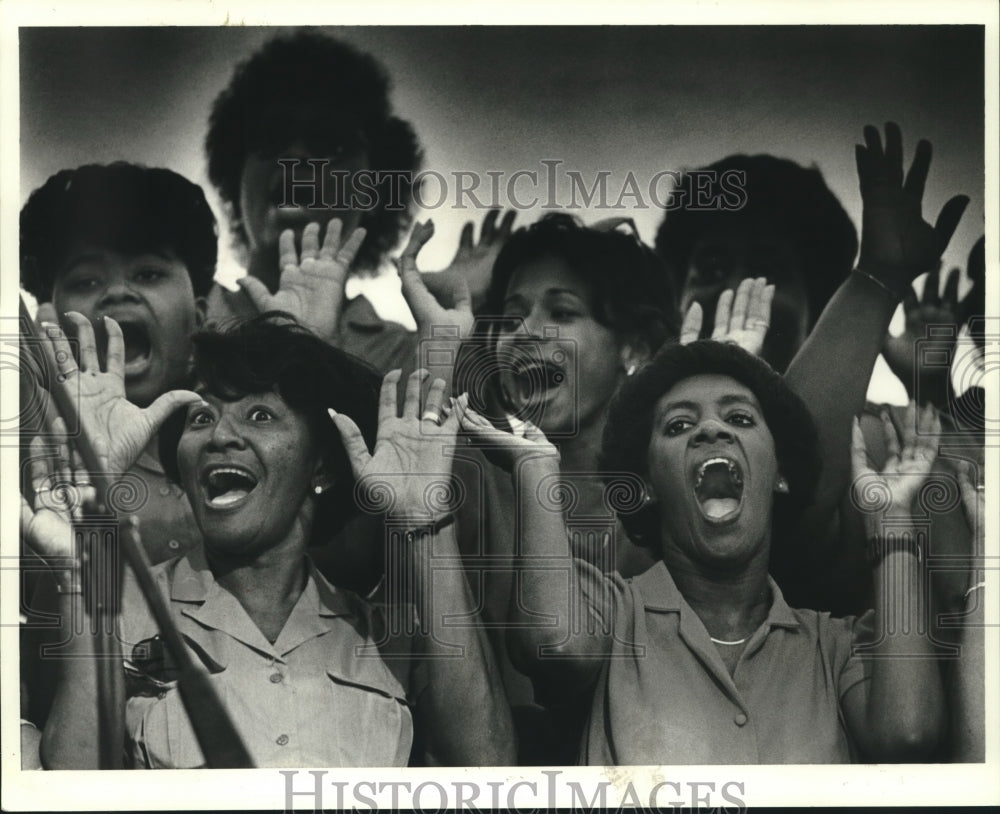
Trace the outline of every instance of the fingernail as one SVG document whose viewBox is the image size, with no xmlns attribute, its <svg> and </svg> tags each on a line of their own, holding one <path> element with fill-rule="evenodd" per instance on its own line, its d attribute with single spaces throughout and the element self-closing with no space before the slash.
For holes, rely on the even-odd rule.
<svg viewBox="0 0 1000 814">
<path fill-rule="evenodd" d="M 327 412 L 331 419 L 335 418 L 338 414 L 333 408 L 328 408 Z"/>
</svg>

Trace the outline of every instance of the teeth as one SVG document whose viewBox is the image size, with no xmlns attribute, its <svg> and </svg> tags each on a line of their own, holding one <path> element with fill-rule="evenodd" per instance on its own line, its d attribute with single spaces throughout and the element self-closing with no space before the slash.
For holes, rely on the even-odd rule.
<svg viewBox="0 0 1000 814">
<path fill-rule="evenodd" d="M 700 487 L 707 469 L 710 465 L 719 464 L 725 464 L 728 468 L 731 476 L 736 484 L 742 484 L 742 479 L 734 461 L 726 458 L 719 457 L 705 460 L 698 469 L 695 487 Z"/>
<path fill-rule="evenodd" d="M 231 467 L 220 467 L 211 470 L 208 474 L 208 478 L 209 482 L 217 482 L 219 475 L 235 475 L 251 482 L 256 483 L 256 479 L 249 473 L 245 470 Z"/>
</svg>

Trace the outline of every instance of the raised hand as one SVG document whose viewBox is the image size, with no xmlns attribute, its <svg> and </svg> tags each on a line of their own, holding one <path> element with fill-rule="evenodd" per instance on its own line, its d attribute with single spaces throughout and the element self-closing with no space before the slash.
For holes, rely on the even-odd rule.
<svg viewBox="0 0 1000 814">
<path fill-rule="evenodd" d="M 750 278 L 742 280 L 735 292 L 727 290 L 720 294 L 716 309 L 712 340 L 733 343 L 755 355 L 760 355 L 770 323 L 771 308 L 775 287 L 767 284 L 764 277 L 754 279 Z M 693 302 L 683 320 L 679 341 L 683 345 L 697 340 L 702 330 L 703 312 L 700 303 Z"/>
<path fill-rule="evenodd" d="M 497 228 L 497 219 L 500 213 L 500 209 L 491 209 L 484 218 L 479 243 L 474 243 L 474 224 L 471 220 L 464 225 L 460 238 L 459 248 L 449 267 L 440 273 L 452 278 L 464 280 L 468 288 L 473 305 L 478 307 L 483 301 L 491 281 L 493 265 L 501 249 L 510 235 L 516 214 L 516 210 L 508 210 Z"/>
<path fill-rule="evenodd" d="M 902 302 L 905 315 L 905 330 L 898 336 L 886 335 L 882 353 L 892 371 L 905 386 L 908 396 L 912 398 L 916 390 L 916 376 L 928 376 L 929 372 L 915 368 L 915 342 L 926 337 L 927 327 L 935 325 L 953 325 L 955 339 L 961 324 L 959 311 L 958 290 L 961 273 L 956 267 L 948 274 L 943 295 L 939 293 L 939 273 L 936 268 L 927 275 L 922 298 L 918 299 L 912 287 L 908 287 Z M 945 343 L 954 344 L 956 340 L 935 337 L 935 349 L 947 350 Z M 934 373 L 945 376 L 949 375 L 947 368 L 935 368 Z"/>
<path fill-rule="evenodd" d="M 72 522 L 81 518 L 84 505 L 94 500 L 95 492 L 90 475 L 85 469 L 79 456 L 71 446 L 63 419 L 57 416 L 47 422 L 47 440 L 35 436 L 30 442 L 28 464 L 32 497 L 30 501 L 22 494 L 20 520 L 22 537 L 33 552 L 55 569 L 76 557 Z M 92 442 L 99 457 L 107 454 L 104 438 L 93 438 Z"/>
<path fill-rule="evenodd" d="M 355 477 L 363 488 L 374 492 L 387 486 L 394 491 L 391 512 L 393 517 L 420 523 L 433 523 L 449 513 L 443 509 L 432 509 L 426 495 L 439 488 L 449 489 L 445 480 L 451 476 L 452 453 L 466 396 L 451 400 L 451 407 L 443 421 L 445 382 L 436 378 L 429 388 L 422 413 L 419 408 L 422 384 L 427 375 L 427 370 L 417 370 L 408 377 L 402 415 L 397 411 L 397 386 L 401 373 L 397 368 L 384 376 L 380 395 L 378 429 L 374 451 L 370 454 L 360 430 L 350 416 L 330 411 L 330 415 L 340 433 Z M 371 494 L 373 502 L 379 502 L 377 494 Z"/>
<path fill-rule="evenodd" d="M 281 272 L 278 290 L 272 295 L 262 281 L 250 275 L 240 278 L 237 282 L 261 312 L 279 310 L 290 314 L 301 324 L 328 341 L 334 341 L 338 335 L 339 319 L 343 304 L 345 287 L 350 267 L 366 236 L 366 230 L 360 227 L 354 230 L 345 242 L 341 240 L 342 222 L 335 218 L 328 222 L 322 246 L 319 240 L 320 224 L 315 222 L 308 224 L 303 231 L 301 253 L 296 251 L 294 231 L 287 228 L 279 237 L 279 261 Z"/>
<path fill-rule="evenodd" d="M 51 386 L 67 388 L 78 407 L 81 428 L 91 439 L 102 438 L 106 440 L 107 472 L 112 476 L 128 471 L 141 454 L 167 417 L 180 407 L 203 401 L 197 393 L 184 390 L 168 391 L 144 409 L 126 400 L 124 379 L 125 349 L 121 328 L 113 318 L 107 316 L 103 320 L 107 334 L 106 370 L 101 369 L 94 332 L 89 320 L 78 312 L 68 312 L 65 317 L 75 326 L 79 345 L 79 365 L 74 358 L 69 341 L 58 325 L 46 323 L 43 327 L 42 347 L 52 361 L 60 379 Z"/>
<path fill-rule="evenodd" d="M 922 202 L 932 151 L 930 143 L 922 139 L 917 145 L 912 164 L 904 180 L 902 137 L 898 124 L 890 122 L 885 125 L 885 148 L 876 127 L 869 125 L 864 128 L 865 146 L 856 145 L 856 162 L 863 205 L 862 236 L 858 269 L 880 282 L 896 298 L 901 299 L 914 279 L 922 273 L 937 267 L 941 256 L 953 234 L 969 201 L 967 196 L 955 196 L 945 203 L 933 226 L 922 218 Z"/>
<path fill-rule="evenodd" d="M 888 413 L 884 411 L 881 416 L 888 454 L 881 473 L 876 473 L 869 464 L 864 436 L 856 417 L 854 421 L 852 447 L 852 466 L 855 486 L 863 490 L 877 484 L 888 497 L 888 504 L 883 511 L 885 515 L 905 516 L 910 513 L 914 498 L 927 479 L 937 455 L 941 424 L 938 412 L 930 404 L 918 410 L 915 402 L 910 401 L 904 416 L 902 443 Z M 881 533 L 881 514 L 865 512 L 865 521 L 869 537 Z"/>
<path fill-rule="evenodd" d="M 461 412 L 460 419 L 462 430 L 467 433 L 475 445 L 481 448 L 488 460 L 508 472 L 512 472 L 520 461 L 535 458 L 550 458 L 558 462 L 560 458 L 559 451 L 547 438 L 541 430 L 529 421 L 517 420 L 519 432 L 508 432 L 497 428 L 485 418 L 471 408 L 467 406 Z"/>
<path fill-rule="evenodd" d="M 473 326 L 472 302 L 465 277 L 448 271 L 435 273 L 422 274 L 417 270 L 416 259 L 419 251 L 434 234 L 433 221 L 415 224 L 407 245 L 398 262 L 403 294 L 417 323 L 419 332 L 425 337 L 432 336 L 434 326 L 451 327 L 457 328 L 456 340 L 468 336 Z"/>
</svg>

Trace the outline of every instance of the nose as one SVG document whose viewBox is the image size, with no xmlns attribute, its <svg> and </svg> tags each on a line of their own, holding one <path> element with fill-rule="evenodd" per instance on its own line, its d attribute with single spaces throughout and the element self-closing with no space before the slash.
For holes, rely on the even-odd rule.
<svg viewBox="0 0 1000 814">
<path fill-rule="evenodd" d="M 219 451 L 227 449 L 241 449 L 245 447 L 245 441 L 228 415 L 222 414 L 213 426 L 209 442 L 209 448 L 213 451 Z"/>
<path fill-rule="evenodd" d="M 726 424 L 714 419 L 705 419 L 698 427 L 697 431 L 691 436 L 693 445 L 696 446 L 704 444 L 708 445 L 721 442 L 730 443 L 734 441 L 734 436 L 730 428 Z"/>
<path fill-rule="evenodd" d="M 102 293 L 98 305 L 103 306 L 125 302 L 130 303 L 135 303 L 139 302 L 140 298 L 124 275 L 115 275 L 109 281 Z"/>
</svg>

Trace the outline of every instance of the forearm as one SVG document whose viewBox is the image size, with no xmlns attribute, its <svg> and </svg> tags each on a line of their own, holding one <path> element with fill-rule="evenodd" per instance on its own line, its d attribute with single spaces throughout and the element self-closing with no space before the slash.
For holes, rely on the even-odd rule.
<svg viewBox="0 0 1000 814">
<path fill-rule="evenodd" d="M 79 590 L 80 582 L 77 574 L 67 571 L 56 575 L 60 589 L 58 611 L 61 621 L 58 654 L 53 656 L 57 678 L 53 702 L 42 736 L 40 752 L 43 765 L 48 769 L 77 769 L 120 768 L 119 764 L 124 734 L 122 727 L 123 716 L 113 710 L 125 708 L 123 681 L 112 681 L 110 687 L 102 687 L 99 675 L 99 659 L 104 659 L 104 664 L 121 675 L 120 654 L 112 648 L 118 643 L 116 637 L 101 630 Z M 102 738 L 106 738 L 105 747 L 106 754 L 115 756 L 115 766 L 102 765 Z M 101 704 L 103 698 L 111 708 L 102 711 Z"/>
<path fill-rule="evenodd" d="M 417 532 L 414 539 L 406 545 L 409 569 L 414 575 L 414 598 L 417 608 L 422 609 L 423 635 L 419 636 L 420 657 L 426 666 L 427 685 L 419 701 L 420 720 L 425 722 L 427 750 L 432 762 L 443 765 L 513 765 L 516 761 L 515 738 L 511 716 L 499 670 L 478 615 L 473 613 L 472 597 L 461 565 L 452 524 L 435 533 Z"/>
<path fill-rule="evenodd" d="M 897 303 L 893 297 L 869 278 L 853 272 L 833 296 L 810 335 L 791 363 L 785 376 L 786 382 L 805 402 L 817 425 L 823 467 L 815 501 L 810 513 L 816 527 L 822 527 L 834 511 L 848 484 L 850 475 L 851 420 L 864 406 L 871 374 Z"/>
<path fill-rule="evenodd" d="M 865 715 L 869 757 L 880 762 L 893 762 L 917 760 L 927 757 L 938 743 L 943 733 L 945 720 L 943 691 L 939 664 L 935 658 L 926 618 L 927 601 L 922 563 L 913 551 L 893 551 L 886 554 L 875 570 L 876 627 L 870 688 Z"/>
<path fill-rule="evenodd" d="M 592 611 L 588 602 L 589 596 L 574 560 L 561 508 L 555 500 L 546 500 L 546 496 L 558 494 L 562 480 L 558 460 L 554 458 L 534 458 L 521 463 L 515 474 L 518 542 L 514 554 L 515 582 L 510 598 L 508 617 L 510 624 L 507 634 L 508 648 L 516 667 L 529 674 L 574 671 L 588 660 L 604 652 L 608 643 L 606 635 L 587 632 L 594 626 L 586 624 L 586 618 Z M 606 630 L 606 624 L 597 624 L 596 631 Z"/>
<path fill-rule="evenodd" d="M 959 658 L 955 665 L 949 689 L 949 700 L 951 727 L 951 758 L 957 762 L 982 762 L 985 758 L 985 606 L 983 588 L 972 588 L 966 598 L 966 612 L 960 643 L 961 649 Z"/>
</svg>

